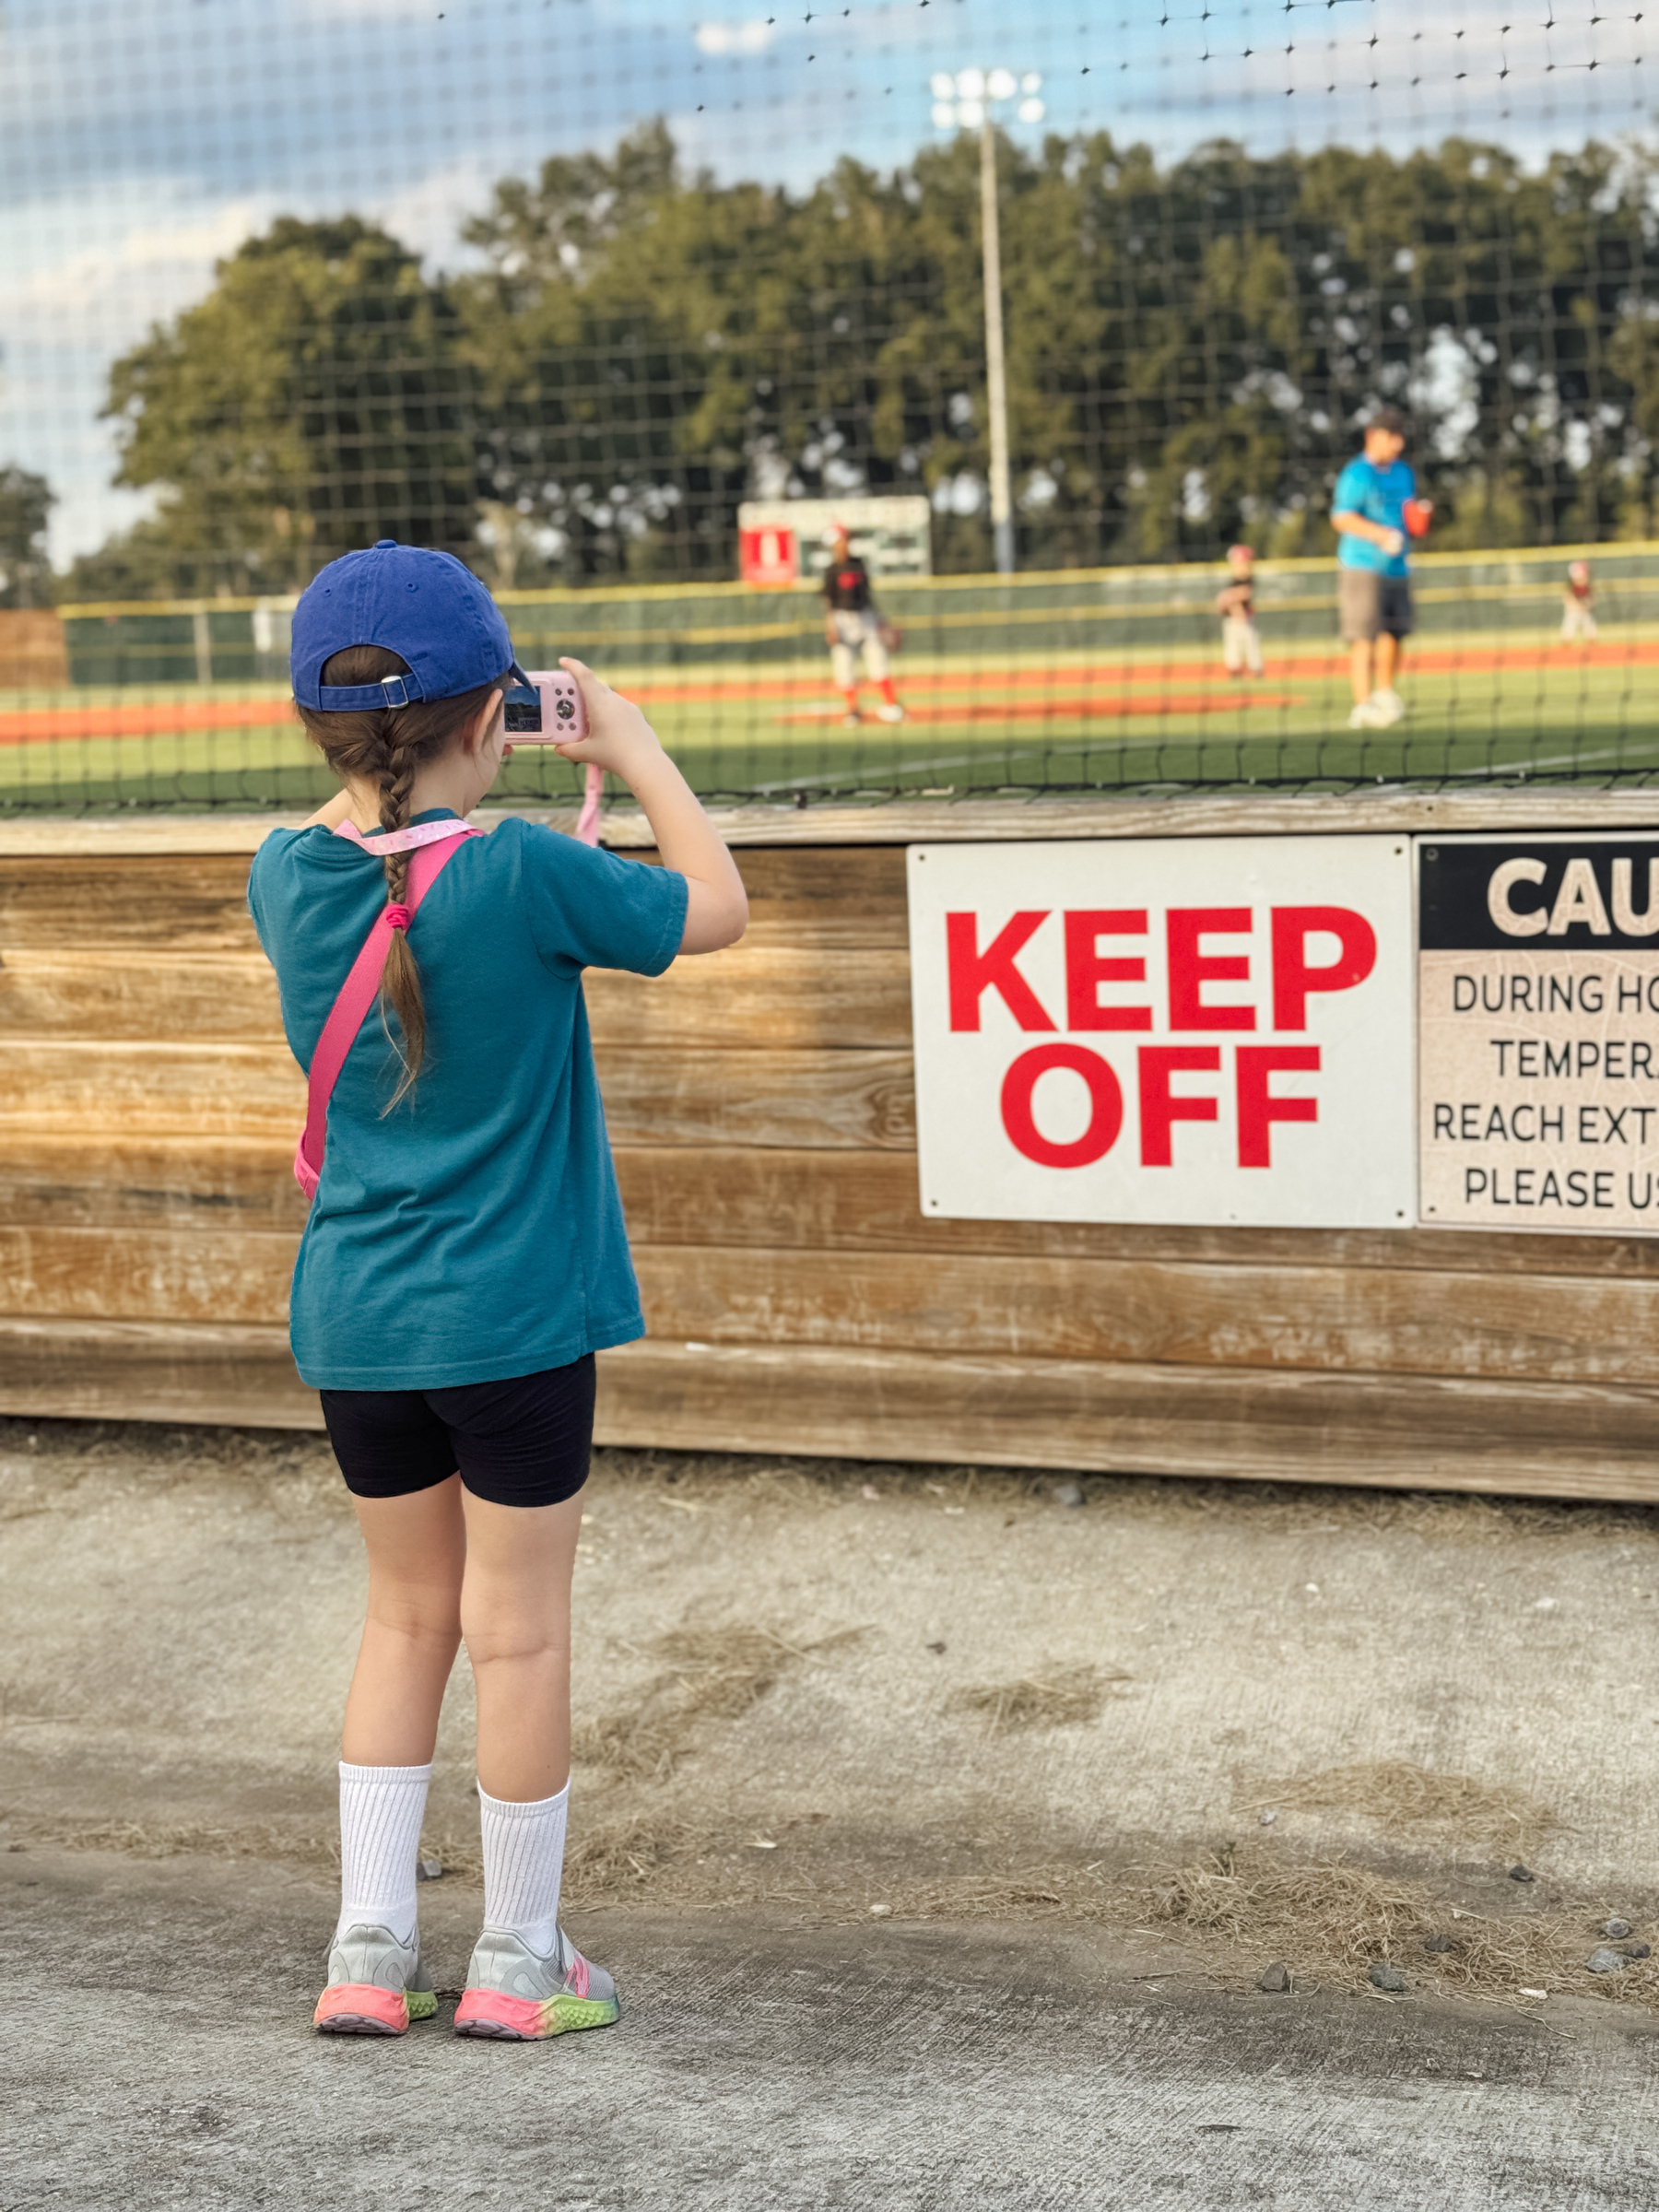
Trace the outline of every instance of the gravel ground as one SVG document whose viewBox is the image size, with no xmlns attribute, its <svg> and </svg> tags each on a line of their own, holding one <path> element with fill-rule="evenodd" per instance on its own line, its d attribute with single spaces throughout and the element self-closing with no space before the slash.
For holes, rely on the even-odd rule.
<svg viewBox="0 0 1659 2212">
<path fill-rule="evenodd" d="M 0 1439 L 0 1894 L 8 1978 L 0 2206 L 287 2204 L 331 2186 L 348 2200 L 630 2206 L 955 2206 L 1017 2181 L 1033 2204 L 1540 2206 L 1651 2205 L 1652 2042 L 1659 2009 L 1650 1824 L 1659 1605 L 1659 1521 L 1643 1511 L 1083 1477 L 1063 1503 L 1060 1477 L 607 1453 L 594 1472 L 578 1577 L 578 1744 L 570 1892 L 577 1938 L 620 1973 L 629 2009 L 618 2030 L 535 2052 L 466 2045 L 436 2026 L 395 2046 L 320 2042 L 306 2027 L 332 1911 L 332 1759 L 363 1598 L 357 1535 L 325 1452 L 313 1438 L 6 1420 Z M 426 1844 L 450 1869 L 421 1896 L 440 1985 L 460 1981 L 478 1908 L 465 1665 L 446 1707 Z M 1611 1916 L 1630 1922 L 1616 1971 L 1587 1971 Z M 1287 1994 L 1255 1990 L 1273 1962 L 1289 1967 Z"/>
</svg>

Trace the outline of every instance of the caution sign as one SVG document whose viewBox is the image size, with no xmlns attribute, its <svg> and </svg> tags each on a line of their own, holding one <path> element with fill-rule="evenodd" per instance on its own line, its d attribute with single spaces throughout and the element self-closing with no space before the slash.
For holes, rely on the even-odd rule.
<svg viewBox="0 0 1659 2212">
<path fill-rule="evenodd" d="M 1409 1227 L 1414 1212 L 1410 853 L 1406 838 L 1362 836 L 1076 841 L 912 847 L 908 859 L 922 1206 L 932 1216 L 1087 1221 Z"/>
<path fill-rule="evenodd" d="M 1419 1216 L 1425 1225 L 1604 1232 L 1659 1231 L 1659 838 L 1579 834 L 1501 840 L 1422 840 L 1418 842 Z"/>
</svg>

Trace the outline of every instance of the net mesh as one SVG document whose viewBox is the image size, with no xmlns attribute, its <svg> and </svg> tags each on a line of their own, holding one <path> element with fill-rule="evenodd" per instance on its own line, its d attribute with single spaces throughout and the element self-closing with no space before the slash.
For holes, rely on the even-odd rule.
<svg viewBox="0 0 1659 2212">
<path fill-rule="evenodd" d="M 1034 11 L 997 0 L 706 17 L 669 0 L 12 0 L 0 38 L 0 809 L 296 805 L 329 787 L 288 703 L 285 655 L 293 596 L 327 559 L 385 535 L 453 550 L 497 590 L 526 666 L 575 652 L 642 700 L 699 790 L 725 798 L 1505 777 L 1638 778 L 1659 769 L 1649 697 L 1659 641 L 1654 441 L 1659 439 L 1659 193 L 1638 10 L 1547 5 L 1523 25 L 1484 0 L 1282 0 L 1129 10 L 1114 0 Z M 1339 599 L 1335 485 L 1380 407 L 1400 408 L 1429 534 L 1409 541 L 1411 599 Z M 556 757 L 521 750 L 497 795 L 564 800 L 576 778 Z M 868 570 L 872 606 L 825 606 L 837 521 Z M 1410 628 L 1398 670 L 1340 631 Z"/>
</svg>

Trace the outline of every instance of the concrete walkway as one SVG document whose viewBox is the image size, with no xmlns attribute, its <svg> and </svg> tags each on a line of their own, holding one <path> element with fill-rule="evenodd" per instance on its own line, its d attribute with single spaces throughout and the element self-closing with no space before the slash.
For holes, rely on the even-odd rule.
<svg viewBox="0 0 1659 2212">
<path fill-rule="evenodd" d="M 1585 1962 L 1608 1913 L 1659 1947 L 1651 1818 L 1659 1673 L 1659 1523 L 1646 1512 L 1100 1480 L 1065 1503 L 1051 1477 L 610 1454 L 594 1473 L 578 1574 L 578 1752 L 569 1893 L 576 1938 L 619 1974 L 629 2009 L 618 2030 L 535 2051 L 456 2042 L 440 2022 L 394 2045 L 321 2041 L 307 2027 L 332 1918 L 333 1758 L 363 1597 L 359 1540 L 325 1452 L 313 1438 L 0 1422 L 0 1929 L 9 2004 L 0 2014 L 0 2208 L 472 2202 L 507 2206 L 977 2207 L 1010 2194 L 1033 2206 L 1645 2207 L 1659 2200 L 1653 2077 L 1659 1967 L 1650 1955 L 1597 1980 Z M 421 1892 L 424 1935 L 441 1987 L 459 1983 L 479 1913 L 465 1665 L 447 1703 L 427 1838 L 451 1871 Z M 1406 1971 L 1403 1998 L 1371 1991 L 1366 1963 L 1384 1951 Z M 1272 1959 L 1290 1961 L 1291 1994 L 1255 1994 Z"/>
<path fill-rule="evenodd" d="M 578 1920 L 578 1938 L 618 1970 L 628 2008 L 618 2029 L 538 2047 L 457 2041 L 441 2018 L 397 2044 L 321 2040 L 307 2029 L 328 1893 L 255 1863 L 147 1862 L 35 1850 L 0 1855 L 8 2004 L 0 2022 L 6 2212 L 29 2208 L 471 2204 L 550 2212 L 806 2212 L 832 2207 L 923 2212 L 999 2204 L 1144 2212 L 1145 2206 L 1453 2207 L 1465 2212 L 1561 2212 L 1653 2206 L 1659 2192 L 1653 2028 L 1606 2006 L 1567 2006 L 1550 2025 L 1473 2006 L 1400 2006 L 1339 1996 L 1238 1997 L 1154 1981 L 1131 1946 L 1075 1932 L 950 1927 L 787 1929 L 729 1917 L 610 1912 Z M 439 1982 L 464 1972 L 474 1900 L 436 1888 L 422 1906 Z"/>
</svg>

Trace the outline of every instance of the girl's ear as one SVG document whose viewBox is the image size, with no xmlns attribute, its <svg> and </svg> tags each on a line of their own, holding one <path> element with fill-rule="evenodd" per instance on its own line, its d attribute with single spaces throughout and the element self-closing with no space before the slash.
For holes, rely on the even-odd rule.
<svg viewBox="0 0 1659 2212">
<path fill-rule="evenodd" d="M 502 710 L 503 695 L 500 688 L 494 689 L 476 718 L 462 728 L 462 749 L 468 755 L 476 754 L 482 748 Z"/>
</svg>

